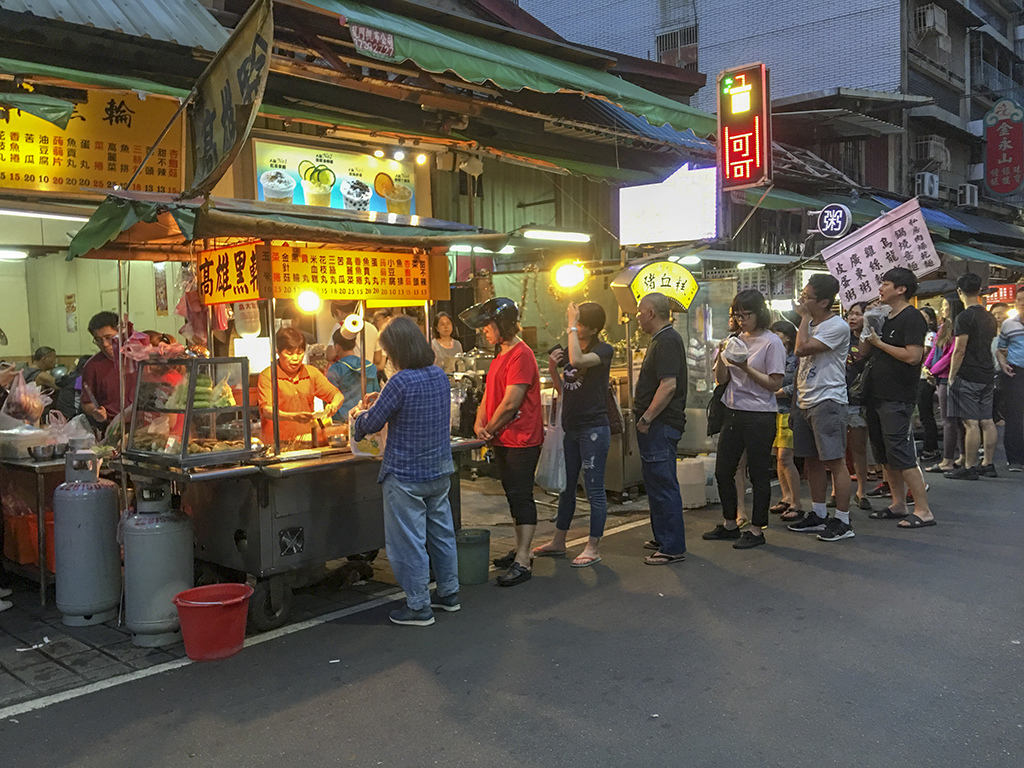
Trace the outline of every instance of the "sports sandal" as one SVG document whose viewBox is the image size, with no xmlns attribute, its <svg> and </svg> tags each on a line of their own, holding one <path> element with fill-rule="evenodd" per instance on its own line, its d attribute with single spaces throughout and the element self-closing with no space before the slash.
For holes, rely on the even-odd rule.
<svg viewBox="0 0 1024 768">
<path fill-rule="evenodd" d="M 781 501 L 774 505 L 769 508 L 770 513 L 775 514 L 781 514 L 785 512 L 790 509 L 792 505 L 785 501 Z"/>
<path fill-rule="evenodd" d="M 936 520 L 924 520 L 915 514 L 910 514 L 905 520 L 907 524 L 898 523 L 896 527 L 906 530 L 934 526 L 937 524 Z"/>
<path fill-rule="evenodd" d="M 869 519 L 880 520 L 896 520 L 909 518 L 910 514 L 906 513 L 901 514 L 894 511 L 891 507 L 888 507 L 883 510 L 878 510 L 868 515 Z"/>
<path fill-rule="evenodd" d="M 805 511 L 792 507 L 780 515 L 783 521 L 790 522 L 800 519 L 805 515 Z"/>
</svg>

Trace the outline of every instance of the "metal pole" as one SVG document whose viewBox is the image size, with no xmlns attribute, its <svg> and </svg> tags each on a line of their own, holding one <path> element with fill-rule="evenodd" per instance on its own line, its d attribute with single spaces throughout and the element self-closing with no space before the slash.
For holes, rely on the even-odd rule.
<svg viewBox="0 0 1024 768">
<path fill-rule="evenodd" d="M 357 304 L 357 310 L 362 321 L 360 325 L 359 337 L 360 359 L 360 375 L 361 393 L 360 404 L 367 393 L 366 362 L 367 351 L 365 347 L 365 302 L 360 300 Z"/>
<path fill-rule="evenodd" d="M 276 301 L 272 296 L 269 300 L 270 318 L 271 366 L 272 412 L 272 421 L 275 457 L 281 454 L 280 445 L 279 405 L 278 364 L 277 358 L 275 318 L 276 314 Z"/>
<path fill-rule="evenodd" d="M 192 89 L 186 98 L 181 101 L 179 107 L 159 135 L 128 182 L 123 188 L 129 189 L 153 155 L 157 150 L 159 144 L 165 137 L 178 118 L 192 101 L 196 94 L 196 90 Z"/>
</svg>

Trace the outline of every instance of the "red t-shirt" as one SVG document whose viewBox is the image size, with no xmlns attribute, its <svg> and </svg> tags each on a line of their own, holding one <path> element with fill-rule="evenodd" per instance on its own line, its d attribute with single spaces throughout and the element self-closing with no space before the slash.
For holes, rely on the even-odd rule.
<svg viewBox="0 0 1024 768">
<path fill-rule="evenodd" d="M 103 352 L 99 352 L 87 361 L 83 369 L 82 378 L 83 384 L 88 386 L 100 405 L 104 407 L 109 419 L 120 413 L 120 394 L 119 371 L 117 363 L 106 356 Z M 136 382 L 137 372 L 125 372 L 125 399 L 128 404 L 133 403 L 136 393 Z M 89 395 L 85 393 L 83 386 L 83 402 L 91 402 Z"/>
<path fill-rule="evenodd" d="M 529 385 L 526 394 L 518 412 L 506 426 L 499 430 L 494 440 L 496 444 L 512 448 L 521 448 L 537 446 L 543 442 L 543 421 L 541 405 L 539 369 L 532 351 L 525 342 L 521 341 L 504 354 L 499 354 L 491 363 L 487 377 L 484 398 L 486 418 L 490 419 L 503 399 L 508 386 L 520 384 Z"/>
</svg>

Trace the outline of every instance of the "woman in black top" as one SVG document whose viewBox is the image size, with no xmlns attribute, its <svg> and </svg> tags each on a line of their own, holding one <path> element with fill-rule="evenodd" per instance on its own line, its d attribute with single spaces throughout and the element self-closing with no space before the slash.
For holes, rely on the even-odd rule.
<svg viewBox="0 0 1024 768">
<path fill-rule="evenodd" d="M 613 351 L 612 346 L 598 339 L 605 322 L 605 308 L 594 302 L 587 302 L 578 306 L 570 302 L 568 309 L 568 351 L 556 347 L 549 357 L 549 371 L 561 400 L 566 474 L 566 487 L 559 496 L 556 530 L 552 541 L 533 550 L 533 556 L 562 555 L 566 553 L 566 538 L 575 511 L 577 480 L 582 468 L 586 493 L 591 507 L 589 540 L 585 548 L 572 562 L 572 567 L 587 567 L 600 561 L 599 546 L 607 516 L 607 503 L 605 485 L 605 469 L 610 442 L 608 403 L 609 373 Z"/>
</svg>

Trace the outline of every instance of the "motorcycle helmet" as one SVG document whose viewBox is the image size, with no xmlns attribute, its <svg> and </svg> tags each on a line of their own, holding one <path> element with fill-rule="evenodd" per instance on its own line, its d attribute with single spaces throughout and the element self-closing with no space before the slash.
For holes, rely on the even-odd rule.
<svg viewBox="0 0 1024 768">
<path fill-rule="evenodd" d="M 463 311 L 458 317 L 468 326 L 475 329 L 483 328 L 491 322 L 496 324 L 503 339 L 509 339 L 516 335 L 518 328 L 519 309 L 515 302 L 510 299 L 502 297 L 496 297 L 471 307 Z"/>
</svg>

